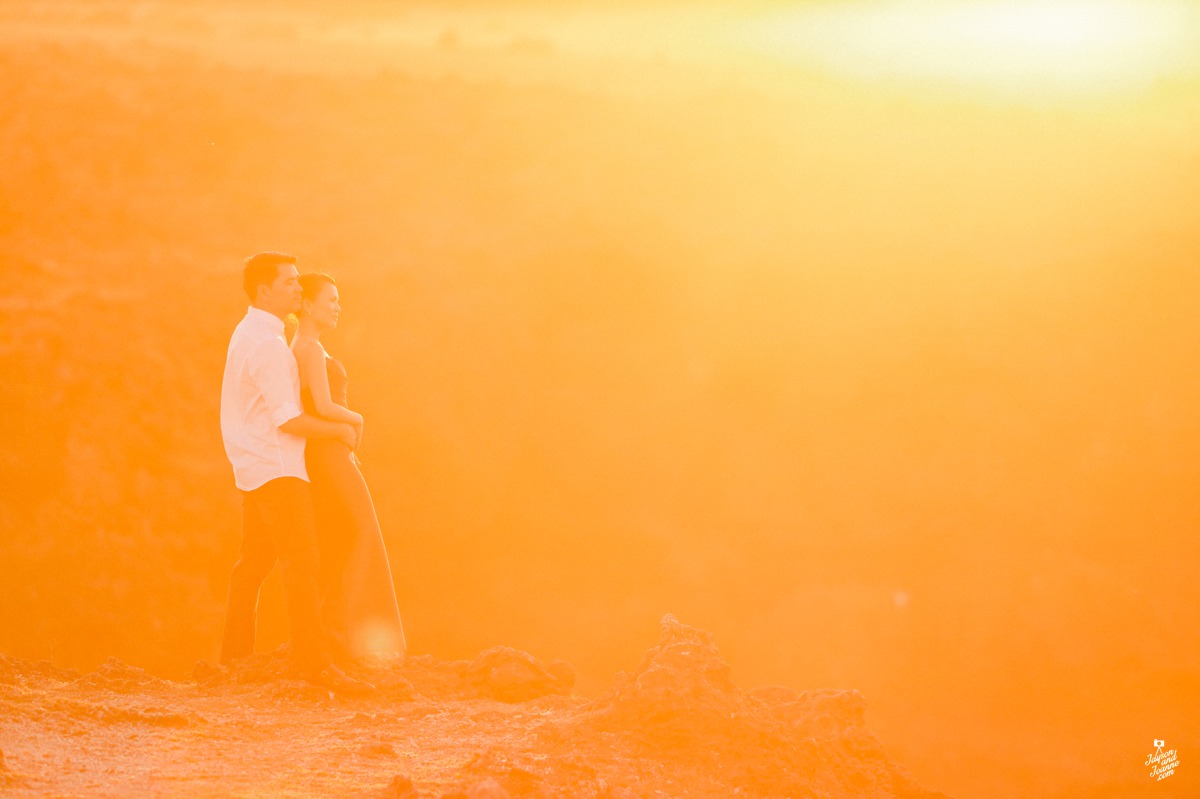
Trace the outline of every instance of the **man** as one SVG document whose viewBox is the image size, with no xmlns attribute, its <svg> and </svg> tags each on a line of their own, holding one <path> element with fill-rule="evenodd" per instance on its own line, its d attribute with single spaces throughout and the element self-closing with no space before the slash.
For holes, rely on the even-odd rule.
<svg viewBox="0 0 1200 799">
<path fill-rule="evenodd" d="M 318 587 L 318 555 L 304 454 L 305 438 L 337 438 L 353 448 L 357 437 L 351 425 L 324 420 L 302 413 L 297 365 L 284 337 L 284 318 L 300 308 L 301 290 L 294 256 L 264 251 L 246 260 L 242 284 L 252 304 L 231 337 L 222 384 L 220 422 L 225 449 L 243 498 L 243 539 L 241 555 L 232 572 L 220 659 L 224 665 L 253 653 L 258 599 L 262 583 L 278 561 L 282 572 L 294 658 L 304 678 L 343 693 L 364 693 L 374 687 L 346 675 L 331 662 L 321 626 Z"/>
</svg>

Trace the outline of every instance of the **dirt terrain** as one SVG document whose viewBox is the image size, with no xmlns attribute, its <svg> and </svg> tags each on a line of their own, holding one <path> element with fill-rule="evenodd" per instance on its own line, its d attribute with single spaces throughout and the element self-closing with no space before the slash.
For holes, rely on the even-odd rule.
<svg viewBox="0 0 1200 799">
<path fill-rule="evenodd" d="M 945 799 L 943 794 L 922 790 L 889 760 L 865 722 L 866 700 L 855 690 L 738 689 L 708 633 L 684 626 L 669 616 L 663 619 L 658 643 L 631 674 L 620 674 L 609 692 L 590 702 L 570 693 L 574 672 L 562 661 L 546 665 L 518 650 L 495 647 L 471 661 L 437 661 L 427 656 L 411 658 L 402 666 L 359 669 L 379 686 L 369 698 L 343 699 L 306 683 L 287 679 L 281 653 L 257 656 L 229 670 L 199 663 L 191 680 L 165 681 L 114 660 L 87 674 L 0 657 L 0 740 L 5 743 L 0 778 L 6 796 L 169 797 L 473 797 L 819 797 L 834 799 Z"/>
</svg>

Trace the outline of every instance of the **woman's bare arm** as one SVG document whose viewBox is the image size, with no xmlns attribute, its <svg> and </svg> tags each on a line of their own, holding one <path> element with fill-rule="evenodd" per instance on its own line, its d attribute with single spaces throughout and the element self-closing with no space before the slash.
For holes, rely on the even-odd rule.
<svg viewBox="0 0 1200 799">
<path fill-rule="evenodd" d="M 317 344 L 303 343 L 294 350 L 299 372 L 301 387 L 309 390 L 313 401 L 314 409 L 319 417 L 332 421 L 346 423 L 361 429 L 363 420 L 361 415 L 332 401 L 326 368 L 326 355 Z"/>
<path fill-rule="evenodd" d="M 347 447 L 354 449 L 357 445 L 360 436 L 359 429 L 347 423 L 330 421 L 322 418 L 302 413 L 279 426 L 280 431 L 305 438 L 333 438 L 342 441 Z"/>
</svg>

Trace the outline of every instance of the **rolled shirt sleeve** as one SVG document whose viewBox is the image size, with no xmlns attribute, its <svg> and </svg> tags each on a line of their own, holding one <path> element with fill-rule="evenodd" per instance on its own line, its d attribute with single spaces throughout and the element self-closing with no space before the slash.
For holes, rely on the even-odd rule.
<svg viewBox="0 0 1200 799">
<path fill-rule="evenodd" d="M 247 361 L 251 378 L 260 391 L 272 423 L 277 427 L 302 414 L 297 390 L 298 382 L 298 369 L 294 356 L 283 340 L 275 338 L 263 341 L 254 350 Z"/>
</svg>

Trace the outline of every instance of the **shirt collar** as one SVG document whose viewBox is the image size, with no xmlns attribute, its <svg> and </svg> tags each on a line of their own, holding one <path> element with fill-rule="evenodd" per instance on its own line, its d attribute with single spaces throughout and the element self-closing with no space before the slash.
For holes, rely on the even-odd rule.
<svg viewBox="0 0 1200 799">
<path fill-rule="evenodd" d="M 284 335 L 285 330 L 284 321 L 273 314 L 250 305 L 247 312 L 247 318 L 255 321 L 255 323 L 268 328 L 272 333 L 280 336 Z"/>
</svg>

